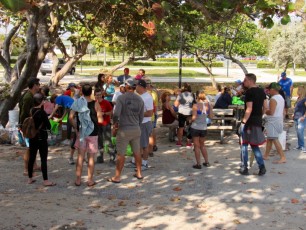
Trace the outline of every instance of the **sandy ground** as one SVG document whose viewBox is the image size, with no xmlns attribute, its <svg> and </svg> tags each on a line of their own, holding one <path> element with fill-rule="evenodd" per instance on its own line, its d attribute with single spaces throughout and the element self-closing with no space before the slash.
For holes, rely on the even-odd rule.
<svg viewBox="0 0 306 230">
<path fill-rule="evenodd" d="M 176 147 L 174 143 L 167 142 L 167 128 L 158 128 L 158 150 L 153 157 L 149 159 L 150 169 L 144 172 L 145 180 L 139 181 L 133 177 L 133 169 L 125 168 L 121 184 L 113 184 L 105 180 L 114 174 L 114 166 L 108 163 L 96 164 L 95 180 L 99 183 L 91 189 L 86 186 L 87 166 L 83 170 L 83 184 L 79 187 L 74 186 L 75 174 L 75 166 L 68 165 L 69 146 L 50 147 L 48 162 L 49 179 L 56 182 L 57 186 L 47 188 L 43 186 L 41 172 L 37 176 L 37 183 L 30 185 L 26 184 L 27 180 L 23 173 L 22 147 L 0 145 L 0 229 L 257 229 L 306 229 L 306 196 L 305 192 L 306 184 L 305 176 L 306 154 L 293 150 L 286 151 L 287 163 L 280 165 L 272 164 L 273 156 L 266 162 L 267 174 L 261 178 L 256 175 L 242 176 L 238 174 L 239 160 L 240 151 L 237 138 L 234 134 L 227 137 L 227 143 L 219 144 L 216 137 L 209 137 L 207 143 L 211 167 L 198 170 L 192 168 L 194 156 L 192 151 L 183 147 Z M 289 134 L 289 143 L 295 147 L 296 141 L 295 131 L 291 128 Z M 257 173 L 256 163 L 251 169 L 251 173 Z"/>
</svg>

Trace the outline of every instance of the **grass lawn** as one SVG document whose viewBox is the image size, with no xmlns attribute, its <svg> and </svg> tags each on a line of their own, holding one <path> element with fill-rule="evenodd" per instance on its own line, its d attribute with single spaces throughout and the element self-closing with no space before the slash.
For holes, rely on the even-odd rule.
<svg viewBox="0 0 306 230">
<path fill-rule="evenodd" d="M 142 68 L 146 70 L 146 75 L 149 77 L 158 77 L 177 78 L 179 73 L 178 72 L 178 68 L 173 67 L 163 68 L 153 68 L 151 69 L 147 67 L 139 67 L 139 69 Z M 98 73 L 103 70 L 103 66 L 101 69 L 92 70 L 87 68 L 91 68 L 89 67 L 83 68 L 82 72 L 81 72 L 79 67 L 78 66 L 76 73 L 80 75 L 81 76 L 97 76 Z M 209 77 L 209 75 L 208 74 L 195 71 L 191 70 L 186 70 L 182 69 L 182 77 L 190 77 L 194 78 L 195 77 L 201 77 L 201 78 L 205 77 Z M 130 75 L 132 76 L 136 76 L 138 72 L 138 69 L 130 69 Z M 118 70 L 113 73 L 114 76 L 118 76 L 124 73 L 123 72 L 122 70 Z M 216 75 L 215 78 L 222 77 Z M 99 68 L 97 67 L 91 67 L 93 68 Z"/>
<path fill-rule="evenodd" d="M 306 75 L 306 71 L 302 69 L 297 69 L 295 72 L 295 76 L 301 76 L 305 77 Z M 262 71 L 264 72 L 276 75 L 280 75 L 282 71 L 280 69 L 279 71 L 275 69 L 273 70 L 269 69 L 269 70 Z M 290 78 L 291 71 L 292 70 L 287 70 L 288 75 Z"/>
</svg>

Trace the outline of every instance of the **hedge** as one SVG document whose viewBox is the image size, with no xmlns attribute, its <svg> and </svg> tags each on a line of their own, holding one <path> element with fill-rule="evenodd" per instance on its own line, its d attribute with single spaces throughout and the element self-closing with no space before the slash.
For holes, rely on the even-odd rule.
<svg viewBox="0 0 306 230">
<path fill-rule="evenodd" d="M 174 67 L 178 66 L 178 63 L 176 62 L 153 62 L 155 61 L 145 62 L 138 61 L 128 65 L 131 66 L 176 66 Z M 96 61 L 88 60 L 84 60 L 82 63 L 83 66 L 101 66 L 101 68 L 104 64 L 104 62 L 102 61 Z M 183 61 L 182 66 L 187 67 L 201 67 L 203 66 L 199 63 L 188 62 L 184 62 Z M 114 61 L 108 61 L 106 62 L 107 66 L 114 66 L 121 63 L 122 62 Z M 223 62 L 213 62 L 212 65 L 212 67 L 223 67 Z M 80 62 L 79 60 L 78 65 L 81 65 L 81 60 Z"/>
<path fill-rule="evenodd" d="M 267 62 L 261 61 L 257 63 L 257 68 L 273 68 L 271 69 L 275 68 L 275 64 L 271 62 Z"/>
</svg>

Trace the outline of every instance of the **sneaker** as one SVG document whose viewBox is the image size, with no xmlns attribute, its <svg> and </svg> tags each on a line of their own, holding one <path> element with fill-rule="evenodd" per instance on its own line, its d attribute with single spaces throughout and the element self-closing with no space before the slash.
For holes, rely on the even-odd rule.
<svg viewBox="0 0 306 230">
<path fill-rule="evenodd" d="M 146 165 L 142 165 L 141 168 L 142 171 L 145 171 L 149 169 L 149 167 L 147 163 Z M 135 171 L 137 171 L 136 165 L 135 167 Z"/>
<path fill-rule="evenodd" d="M 178 141 L 176 142 L 176 146 L 182 146 L 182 143 Z"/>
<path fill-rule="evenodd" d="M 266 173 L 266 169 L 265 166 L 261 166 L 263 167 L 260 167 L 258 175 L 261 176 L 265 174 Z"/>
<path fill-rule="evenodd" d="M 205 163 L 203 163 L 203 166 L 208 167 L 210 167 L 211 166 L 209 162 Z"/>
<path fill-rule="evenodd" d="M 301 147 L 303 148 L 301 149 L 303 153 L 306 153 L 306 148 L 305 147 Z"/>
<path fill-rule="evenodd" d="M 97 163 L 104 163 L 104 160 L 103 155 L 101 155 L 97 157 Z"/>
<path fill-rule="evenodd" d="M 201 169 L 202 168 L 201 165 L 196 164 L 192 166 L 194 169 Z"/>
<path fill-rule="evenodd" d="M 74 165 L 75 163 L 73 158 L 69 158 L 69 160 L 68 160 L 70 165 Z"/>
<path fill-rule="evenodd" d="M 191 143 L 187 143 L 186 146 L 188 148 L 192 148 L 192 144 Z"/>
<path fill-rule="evenodd" d="M 153 147 L 153 151 L 155 152 L 159 149 L 158 148 L 155 144 Z"/>
<path fill-rule="evenodd" d="M 150 153 L 149 154 L 150 157 L 154 157 L 154 153 L 152 152 Z"/>
<path fill-rule="evenodd" d="M 297 145 L 296 147 L 292 149 L 296 150 L 302 150 L 302 147 L 298 146 Z"/>
<path fill-rule="evenodd" d="M 127 168 L 136 168 L 135 162 L 134 164 L 131 160 L 129 163 L 124 166 Z"/>
<path fill-rule="evenodd" d="M 241 168 L 239 171 L 240 174 L 243 175 L 249 175 L 248 170 L 248 168 Z"/>
</svg>

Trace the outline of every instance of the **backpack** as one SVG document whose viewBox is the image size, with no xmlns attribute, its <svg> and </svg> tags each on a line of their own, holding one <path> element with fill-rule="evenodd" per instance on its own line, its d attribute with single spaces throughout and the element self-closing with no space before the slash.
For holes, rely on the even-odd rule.
<svg viewBox="0 0 306 230">
<path fill-rule="evenodd" d="M 24 137 L 30 139 L 35 137 L 41 128 L 42 127 L 42 123 L 38 129 L 36 129 L 34 119 L 33 120 L 34 115 L 40 110 L 37 110 L 32 116 L 32 112 L 30 113 L 30 117 L 26 118 L 23 123 L 22 126 L 22 132 Z"/>
</svg>

